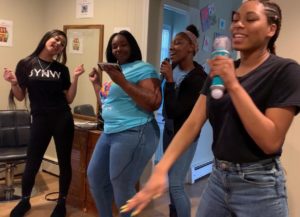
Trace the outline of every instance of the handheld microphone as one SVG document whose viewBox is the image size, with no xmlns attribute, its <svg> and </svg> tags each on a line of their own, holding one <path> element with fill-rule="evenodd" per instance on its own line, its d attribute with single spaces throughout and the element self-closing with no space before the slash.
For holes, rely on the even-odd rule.
<svg viewBox="0 0 300 217">
<path fill-rule="evenodd" d="M 231 46 L 231 42 L 229 38 L 229 37 L 223 35 L 223 36 L 216 37 L 213 43 L 213 51 L 211 54 L 211 58 L 213 58 L 217 56 L 225 56 L 229 57 L 230 56 Z M 211 96 L 215 99 L 219 99 L 222 98 L 225 89 L 223 80 L 222 79 L 220 76 L 214 76 L 212 80 L 212 83 L 210 87 L 211 92 Z"/>
<path fill-rule="evenodd" d="M 164 59 L 163 62 L 166 61 L 170 63 L 171 59 L 170 61 L 170 57 L 169 59 L 168 57 Z M 166 79 L 165 78 L 163 74 L 160 74 L 160 80 Z"/>
</svg>

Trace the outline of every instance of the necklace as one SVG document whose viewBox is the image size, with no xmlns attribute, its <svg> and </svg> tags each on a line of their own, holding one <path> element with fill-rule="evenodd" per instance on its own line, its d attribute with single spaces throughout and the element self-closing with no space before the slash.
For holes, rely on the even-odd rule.
<svg viewBox="0 0 300 217">
<path fill-rule="evenodd" d="M 37 57 L 38 62 L 40 67 L 43 71 L 45 71 L 51 66 L 52 62 L 51 62 L 44 68 L 41 63 L 39 57 Z"/>
</svg>

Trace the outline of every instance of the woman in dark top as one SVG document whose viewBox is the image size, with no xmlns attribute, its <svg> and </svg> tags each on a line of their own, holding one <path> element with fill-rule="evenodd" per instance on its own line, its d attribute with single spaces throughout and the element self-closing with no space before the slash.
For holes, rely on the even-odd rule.
<svg viewBox="0 0 300 217">
<path fill-rule="evenodd" d="M 54 138 L 60 171 L 59 186 L 59 196 L 57 204 L 50 217 L 62 217 L 66 215 L 65 201 L 71 180 L 71 152 L 73 140 L 74 128 L 73 119 L 69 105 L 74 99 L 76 94 L 78 78 L 84 72 L 83 65 L 76 67 L 73 74 L 73 82 L 71 83 L 68 69 L 65 65 L 66 61 L 66 52 L 67 38 L 64 32 L 57 30 L 53 30 L 46 33 L 41 40 L 34 52 L 26 58 L 21 60 L 17 65 L 15 74 L 9 69 L 4 69 L 4 79 L 11 83 L 11 91 L 16 99 L 20 101 L 24 100 L 26 93 L 28 93 L 30 104 L 32 119 L 30 141 L 27 153 L 27 160 L 25 170 L 22 179 L 22 196 L 21 200 L 11 212 L 10 217 L 22 217 L 31 208 L 30 201 L 30 197 L 37 173 L 41 164 L 44 154 L 52 137 Z"/>
<path fill-rule="evenodd" d="M 163 115 L 165 120 L 163 138 L 163 147 L 165 151 L 173 138 L 190 114 L 200 94 L 200 92 L 207 76 L 202 67 L 196 62 L 193 59 L 198 49 L 197 37 L 199 36 L 198 29 L 193 25 L 189 25 L 186 30 L 177 34 L 171 43 L 170 52 L 170 58 L 172 62 L 172 65 L 166 60 L 162 62 L 160 70 L 165 80 L 164 84 L 163 93 L 164 98 L 163 103 Z M 170 170 L 168 176 L 169 180 L 170 208 L 170 217 L 187 217 L 191 216 L 191 207 L 189 198 L 184 189 L 184 181 L 197 147 L 197 137 L 190 146 L 179 159 L 178 159 Z"/>
<path fill-rule="evenodd" d="M 202 195 L 197 217 L 222 217 L 226 216 L 261 217 L 288 217 L 287 199 L 284 174 L 280 161 L 280 157 L 285 137 L 295 115 L 300 111 L 300 67 L 295 61 L 279 57 L 275 55 L 274 45 L 280 31 L 282 18 L 280 7 L 274 2 L 263 0 L 248 0 L 234 13 L 231 27 L 233 48 L 240 51 L 240 59 L 235 63 L 229 58 L 220 56 L 208 61 L 211 68 L 210 76 L 221 76 L 227 91 L 221 99 L 216 100 L 211 97 L 209 87 L 212 79 L 208 80 L 190 116 L 176 135 L 162 159 L 156 167 L 155 171 L 144 189 L 129 201 L 125 210 L 136 208 L 136 214 L 154 197 L 163 193 L 165 186 L 167 171 L 198 134 L 206 119 L 208 118 L 213 128 L 213 152 L 215 157 L 213 170 L 208 181 L 208 184 Z"/>
</svg>

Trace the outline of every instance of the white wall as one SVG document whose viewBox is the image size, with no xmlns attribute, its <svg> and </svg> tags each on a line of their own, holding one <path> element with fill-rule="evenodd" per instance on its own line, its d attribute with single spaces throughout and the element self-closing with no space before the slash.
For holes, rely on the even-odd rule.
<svg viewBox="0 0 300 217">
<path fill-rule="evenodd" d="M 1 74 L 0 83 L 0 109 L 8 109 L 8 102 L 7 98 L 10 88 L 10 84 L 2 79 L 3 72 L 3 68 L 6 67 L 14 70 L 16 65 L 18 61 L 31 53 L 36 48 L 37 44 L 41 37 L 44 31 L 43 22 L 44 24 L 45 18 L 43 15 L 43 6 L 42 1 L 38 0 L 28 0 L 24 1 L 14 0 L 0 0 L 0 9 L 1 7 L 0 19 L 13 21 L 13 47 L 0 47 L 0 70 Z M 18 103 L 19 107 L 24 107 L 24 103 Z"/>
<path fill-rule="evenodd" d="M 148 0 L 113 0 L 109 1 L 103 0 L 98 0 L 94 1 L 94 17 L 86 19 L 77 19 L 75 14 L 76 0 L 67 0 L 63 1 L 59 0 L 21 0 L 0 0 L 0 6 L 1 10 L 0 19 L 11 20 L 14 22 L 14 47 L 0 47 L 0 69 L 7 67 L 14 69 L 18 60 L 28 55 L 34 50 L 43 34 L 47 31 L 53 29 L 62 29 L 63 25 L 82 24 L 104 24 L 104 42 L 103 57 L 109 37 L 113 32 L 115 27 L 128 27 L 137 40 L 141 48 L 144 59 L 146 59 L 147 53 L 147 38 L 148 18 L 147 14 L 148 6 Z M 1 93 L 0 102 L 0 109 L 7 109 L 7 95 L 10 89 L 9 84 L 0 78 L 0 89 Z M 93 94 L 90 96 L 94 98 Z"/>
<path fill-rule="evenodd" d="M 148 6 L 150 0 L 94 0 L 94 17 L 86 19 L 77 19 L 75 14 L 76 0 L 21 0 L 0 0 L 0 6 L 1 10 L 0 19 L 13 20 L 14 24 L 14 48 L 0 47 L 0 70 L 2 75 L 4 67 L 8 67 L 14 70 L 18 61 L 28 55 L 34 50 L 42 36 L 47 31 L 53 29 L 62 29 L 64 25 L 104 24 L 104 33 L 103 56 L 105 56 L 105 49 L 110 36 L 113 32 L 115 27 L 128 27 L 135 37 L 139 44 L 142 51 L 143 59 L 146 59 L 147 53 Z M 1 78 L 0 81 L 0 109 L 7 109 L 8 105 L 7 97 L 11 86 Z M 52 160 L 56 159 L 54 146 L 50 145 L 45 156 Z M 86 76 L 79 80 L 81 87 L 92 86 Z M 96 102 L 95 94 L 92 92 L 90 95 L 91 102 Z M 86 68 L 87 73 L 92 69 Z M 75 102 L 81 101 L 77 97 Z M 24 102 L 18 105 L 23 106 Z M 104 76 L 104 81 L 108 76 Z M 70 71 L 74 70 L 70 68 Z"/>
<path fill-rule="evenodd" d="M 300 134 L 299 136 L 300 128 L 300 113 L 295 119 L 287 135 L 283 150 L 283 154 L 282 159 L 283 165 L 286 171 L 287 185 L 288 198 L 290 215 L 292 217 L 300 217 L 299 199 L 300 201 L 300 189 L 299 185 L 300 181 L 300 172 L 299 168 L 300 164 Z M 299 21 L 299 14 L 300 2 L 297 0 L 275 0 L 281 7 L 283 15 L 282 28 L 281 33 L 278 40 L 277 47 L 277 54 L 281 56 L 290 58 L 294 59 L 300 64 L 300 45 L 299 40 L 300 36 Z"/>
</svg>

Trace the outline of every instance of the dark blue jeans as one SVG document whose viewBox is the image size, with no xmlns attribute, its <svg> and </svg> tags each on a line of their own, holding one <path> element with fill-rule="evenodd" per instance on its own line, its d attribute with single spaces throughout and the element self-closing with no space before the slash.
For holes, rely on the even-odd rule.
<svg viewBox="0 0 300 217">
<path fill-rule="evenodd" d="M 88 167 L 88 179 L 91 191 L 98 211 L 101 217 L 112 217 L 112 205 L 113 197 L 118 208 L 125 204 L 136 192 L 135 185 L 139 179 L 147 163 L 153 155 L 157 147 L 159 139 L 159 129 L 155 119 L 150 122 L 121 132 L 110 134 L 102 134 L 97 143 Z M 129 217 L 132 213 L 121 213 L 121 217 Z"/>
<path fill-rule="evenodd" d="M 202 195 L 196 217 L 280 217 L 288 217 L 288 212 L 287 199 L 285 185 L 285 180 L 282 168 L 279 159 L 275 158 L 276 159 L 269 159 L 253 163 L 241 164 L 235 164 L 224 161 L 215 160 L 213 171 L 209 178 L 207 186 Z"/>
</svg>

